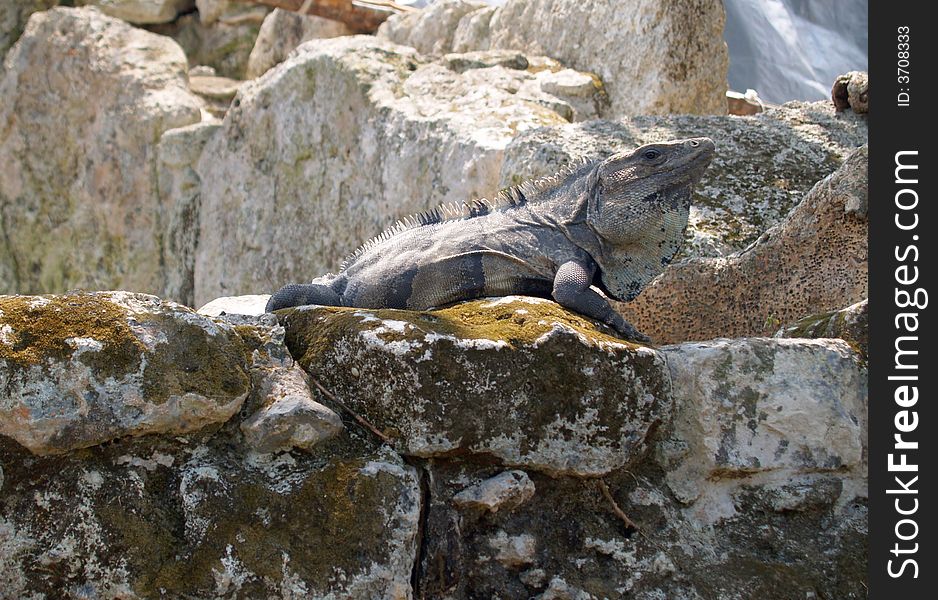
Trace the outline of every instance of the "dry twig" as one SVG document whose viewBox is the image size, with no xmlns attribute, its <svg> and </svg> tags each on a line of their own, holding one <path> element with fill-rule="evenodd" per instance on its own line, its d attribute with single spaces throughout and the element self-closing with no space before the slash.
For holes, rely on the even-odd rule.
<svg viewBox="0 0 938 600">
<path fill-rule="evenodd" d="M 314 377 L 310 376 L 310 379 L 315 386 L 322 394 L 352 416 L 360 425 L 364 427 L 386 444 L 392 445 L 391 439 L 379 430 L 373 425 L 342 402 L 332 393 L 318 382 Z"/>
</svg>

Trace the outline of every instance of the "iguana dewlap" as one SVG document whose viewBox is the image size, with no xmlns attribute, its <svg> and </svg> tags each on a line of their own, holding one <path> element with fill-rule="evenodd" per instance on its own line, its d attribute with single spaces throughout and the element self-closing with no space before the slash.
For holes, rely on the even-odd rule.
<svg viewBox="0 0 938 600">
<path fill-rule="evenodd" d="M 647 340 L 620 316 L 596 289 L 617 300 L 631 301 L 672 259 L 681 246 L 688 219 L 692 190 L 715 154 L 714 143 L 706 137 L 648 145 L 564 170 L 553 177 L 526 183 L 500 193 L 494 200 L 478 200 L 462 205 L 445 205 L 420 215 L 405 218 L 349 256 L 337 274 L 327 274 L 308 284 L 287 284 L 269 299 L 267 311 L 306 304 L 423 310 L 473 298 L 519 294 L 551 298 L 567 308 L 606 323 L 628 338 Z"/>
</svg>

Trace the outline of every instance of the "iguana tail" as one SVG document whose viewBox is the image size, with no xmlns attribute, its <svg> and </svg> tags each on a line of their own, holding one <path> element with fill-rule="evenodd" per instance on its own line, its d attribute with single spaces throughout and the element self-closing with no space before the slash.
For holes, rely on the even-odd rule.
<svg viewBox="0 0 938 600">
<path fill-rule="evenodd" d="M 269 313 L 284 308 L 314 304 L 316 305 L 337 306 L 342 306 L 341 298 L 337 292 L 327 285 L 313 283 L 309 284 L 288 284 L 271 296 L 264 310 Z"/>
</svg>

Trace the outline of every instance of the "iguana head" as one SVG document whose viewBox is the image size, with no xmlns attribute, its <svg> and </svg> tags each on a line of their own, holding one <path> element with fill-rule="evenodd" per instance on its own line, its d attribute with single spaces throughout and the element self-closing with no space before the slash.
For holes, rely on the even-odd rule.
<svg viewBox="0 0 938 600">
<path fill-rule="evenodd" d="M 635 297 L 647 283 L 664 269 L 680 248 L 688 221 L 692 188 L 699 180 L 715 154 L 715 146 L 710 138 L 693 138 L 684 140 L 644 145 L 633 151 L 616 154 L 599 163 L 594 172 L 587 213 L 587 224 L 599 239 L 599 255 L 594 257 L 599 266 L 599 287 L 614 298 L 627 301 Z"/>
</svg>

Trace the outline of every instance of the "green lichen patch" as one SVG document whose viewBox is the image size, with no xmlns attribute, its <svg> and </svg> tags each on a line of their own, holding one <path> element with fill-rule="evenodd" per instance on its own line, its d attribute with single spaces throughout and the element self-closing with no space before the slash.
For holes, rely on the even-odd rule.
<svg viewBox="0 0 938 600">
<path fill-rule="evenodd" d="M 423 341 L 428 333 L 463 340 L 483 340 L 505 343 L 510 350 L 535 344 L 559 324 L 576 334 L 588 345 L 599 347 L 607 344 L 631 347 L 635 345 L 612 335 L 602 326 L 551 301 L 535 298 L 519 299 L 482 299 L 461 303 L 445 308 L 427 311 L 409 311 L 389 309 L 370 310 L 335 307 L 318 307 L 312 310 L 285 310 L 281 313 L 287 332 L 287 345 L 298 359 L 308 350 L 328 344 L 343 332 L 369 330 L 379 327 L 382 321 L 404 322 L 410 326 L 402 330 L 383 327 L 376 334 L 383 342 Z M 362 313 L 373 316 L 375 320 L 362 319 Z"/>
<path fill-rule="evenodd" d="M 545 300 L 530 298 L 478 299 L 435 311 L 418 312 L 317 307 L 288 311 L 282 315 L 288 347 L 301 366 L 353 411 L 394 440 L 395 449 L 410 456 L 452 456 L 460 453 L 489 454 L 515 465 L 523 465 L 548 472 L 603 473 L 641 457 L 646 434 L 665 412 L 670 390 L 664 359 L 655 352 L 640 349 L 599 331 L 596 325 Z"/>
<path fill-rule="evenodd" d="M 509 301 L 477 300 L 459 304 L 439 310 L 420 314 L 421 318 L 432 324 L 434 329 L 441 333 L 469 339 L 484 339 L 508 342 L 511 346 L 531 344 L 553 329 L 555 324 L 562 324 L 583 335 L 585 339 L 598 344 L 602 342 L 624 344 L 624 340 L 611 335 L 600 325 L 551 301 L 542 300 L 528 301 L 521 299 Z"/>
<path fill-rule="evenodd" d="M 153 314 L 140 322 L 146 325 L 153 325 L 166 336 L 170 343 L 160 345 L 156 351 L 147 355 L 147 363 L 144 369 L 142 385 L 145 395 L 150 402 L 160 404 L 175 396 L 180 396 L 190 393 L 227 402 L 248 392 L 250 385 L 247 363 L 249 352 L 246 345 L 238 335 L 225 329 L 219 329 L 220 334 L 214 336 L 197 324 L 169 314 Z"/>
<path fill-rule="evenodd" d="M 25 367 L 43 364 L 48 361 L 64 362 L 69 360 L 76 350 L 73 338 L 86 338 L 94 340 L 102 345 L 99 351 L 83 353 L 81 359 L 92 364 L 104 377 L 117 376 L 136 370 L 144 347 L 128 325 L 125 311 L 105 298 L 91 294 L 76 293 L 56 296 L 0 296 L 0 325 L 10 326 L 6 338 L 13 343 L 0 344 L 0 359 Z"/>
<path fill-rule="evenodd" d="M 35 458 L 0 440 L 0 459 L 7 477 L 0 503 L 0 524 L 23 539 L 0 562 L 0 584 L 10 574 L 21 575 L 22 586 L 9 590 L 0 586 L 0 598 L 8 591 L 16 597 L 62 597 L 63 591 L 80 589 L 88 596 L 107 598 L 272 598 L 292 589 L 297 597 L 391 597 L 384 590 L 409 580 L 419 500 L 416 474 L 393 455 L 378 454 L 351 439 L 337 440 L 323 454 L 299 454 L 264 463 L 250 463 L 230 440 L 215 440 L 197 448 L 152 436 L 54 457 Z M 356 580 L 365 588 L 356 594 L 348 590 Z"/>
</svg>

